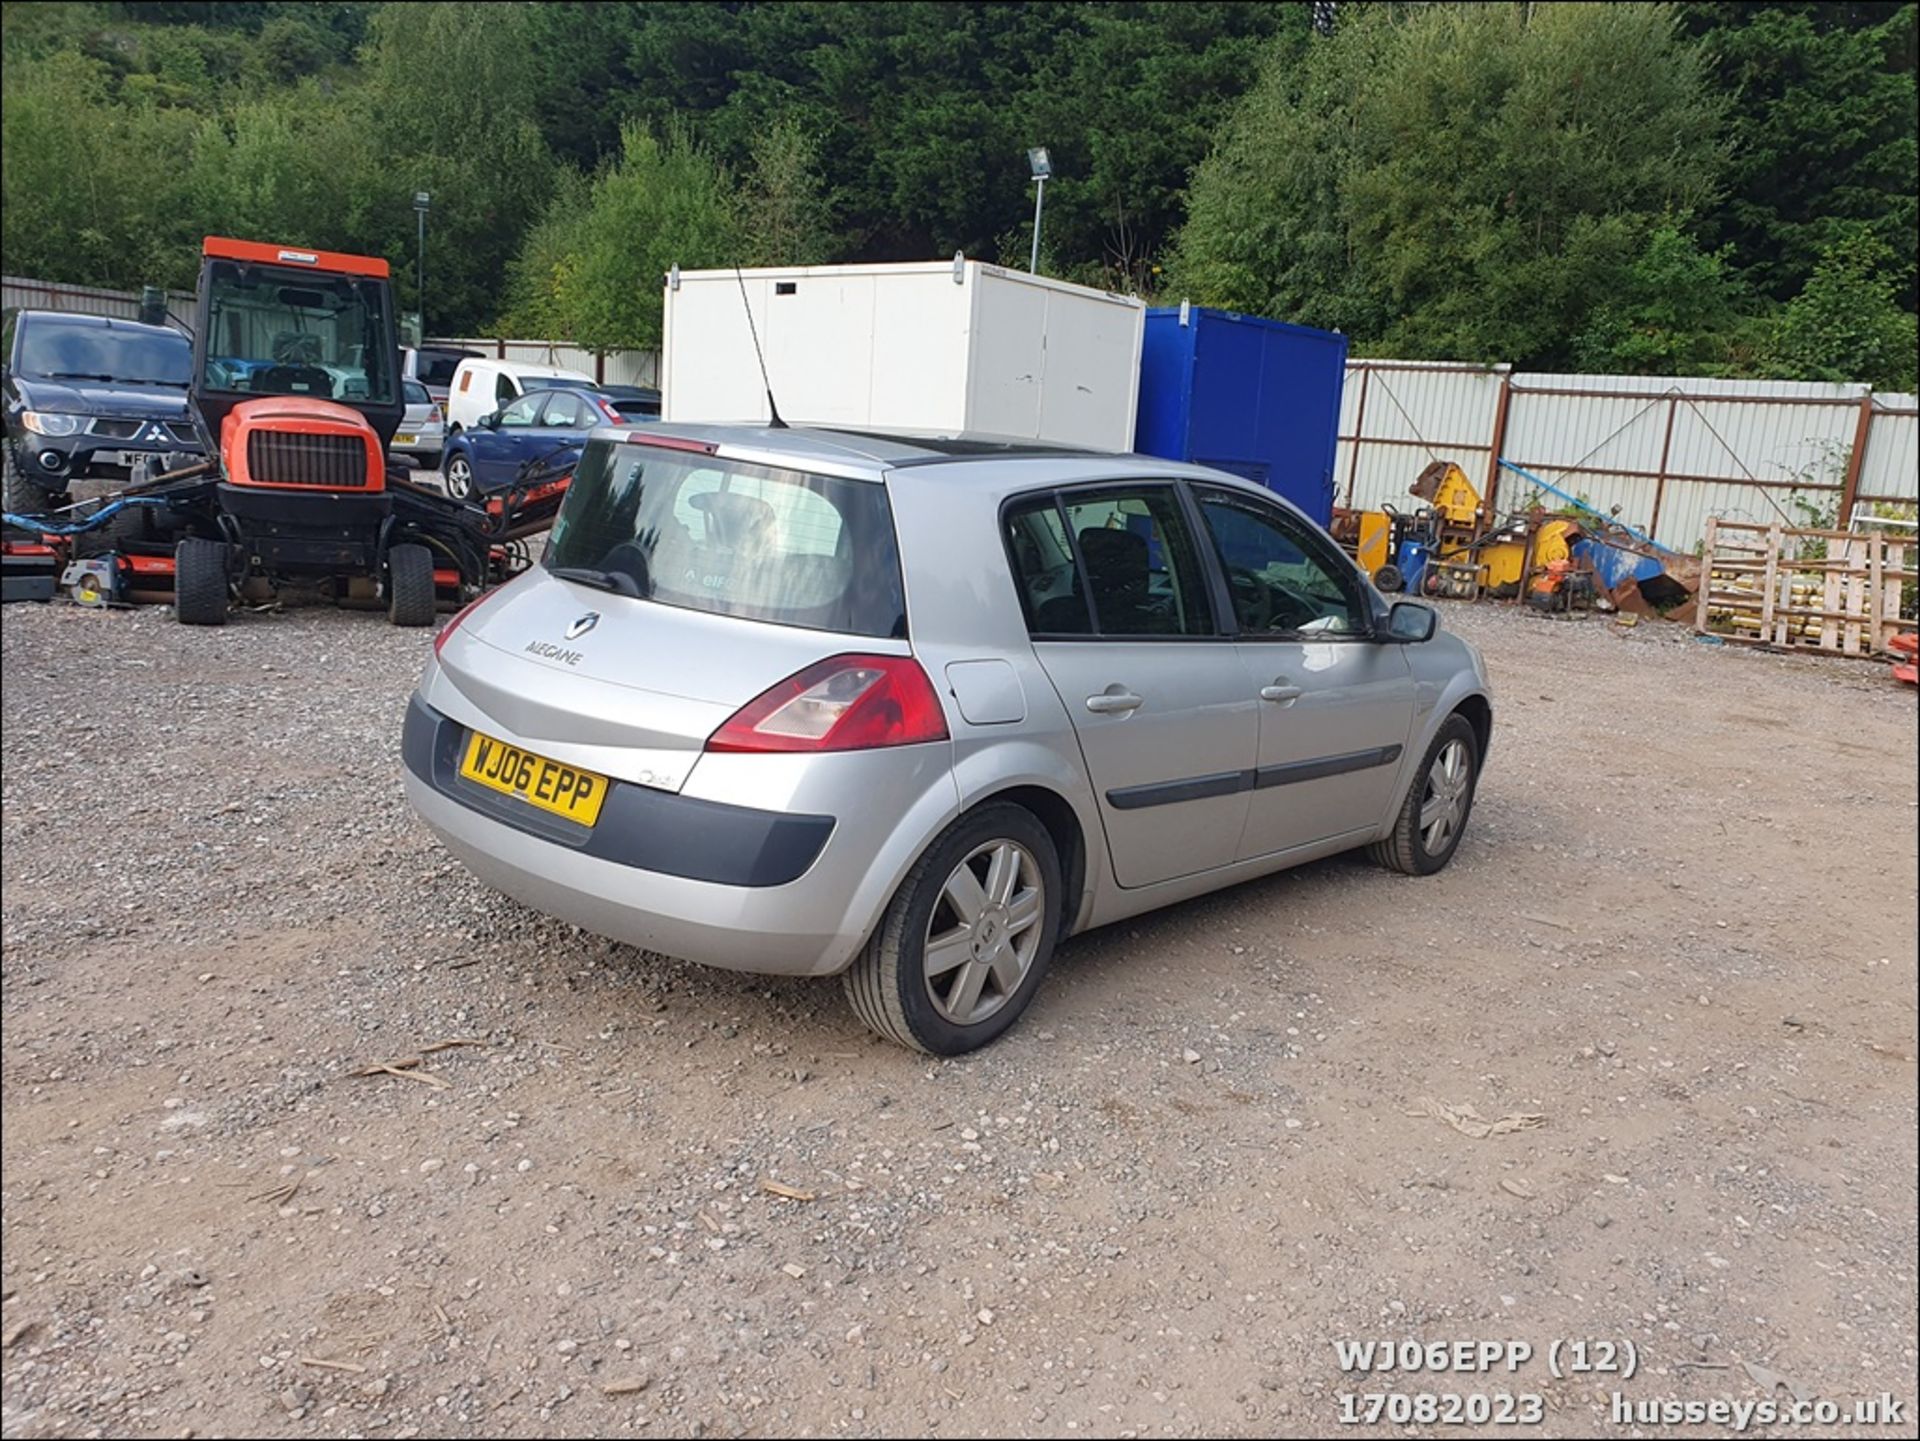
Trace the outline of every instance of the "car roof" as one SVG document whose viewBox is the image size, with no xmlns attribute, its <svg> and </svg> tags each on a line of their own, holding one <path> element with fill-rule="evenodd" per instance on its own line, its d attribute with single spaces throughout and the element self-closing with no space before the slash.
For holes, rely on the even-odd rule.
<svg viewBox="0 0 1920 1441">
<path fill-rule="evenodd" d="M 460 368 L 475 365 L 489 366 L 523 375 L 553 377 L 563 377 L 576 380 L 577 384 L 590 386 L 594 383 L 581 372 L 571 368 L 505 358 L 469 355 L 460 361 Z"/>
<path fill-rule="evenodd" d="M 110 329 L 149 334 L 165 334 L 190 343 L 189 336 L 171 326 L 150 324 L 128 318 L 97 315 L 77 312 L 63 312 L 34 309 L 22 309 L 15 313 L 22 322 L 35 316 L 91 328 Z"/>
<path fill-rule="evenodd" d="M 641 443 L 676 438 L 712 443 L 723 458 L 871 479 L 893 474 L 913 483 L 970 484 L 996 494 L 1088 481 L 1181 477 L 1204 480 L 1286 503 L 1270 489 L 1221 471 L 1159 457 L 976 433 L 792 427 L 654 422 L 640 433 Z M 631 426 L 596 427 L 590 438 L 623 441 L 635 433 Z"/>
</svg>

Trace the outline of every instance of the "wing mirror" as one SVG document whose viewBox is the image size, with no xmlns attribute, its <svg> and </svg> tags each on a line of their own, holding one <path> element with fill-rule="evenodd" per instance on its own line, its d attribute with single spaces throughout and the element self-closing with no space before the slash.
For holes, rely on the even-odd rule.
<svg viewBox="0 0 1920 1441">
<path fill-rule="evenodd" d="M 490 430 L 497 430 L 501 423 L 501 414 L 496 410 L 480 418 L 479 424 L 484 428 Z"/>
<path fill-rule="evenodd" d="M 1393 604 L 1388 614 L 1381 638 L 1389 643 L 1422 643 L 1431 639 L 1438 629 L 1438 615 L 1434 609 L 1418 602 L 1402 601 Z"/>
</svg>

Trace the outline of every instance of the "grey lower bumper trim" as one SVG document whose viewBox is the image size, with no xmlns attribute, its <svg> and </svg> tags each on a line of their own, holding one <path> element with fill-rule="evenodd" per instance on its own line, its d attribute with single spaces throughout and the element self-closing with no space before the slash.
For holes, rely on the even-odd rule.
<svg viewBox="0 0 1920 1441">
<path fill-rule="evenodd" d="M 604 861 L 688 879 L 745 887 L 781 886 L 797 879 L 813 864 L 835 827 L 834 817 L 769 812 L 688 797 L 616 780 L 612 782 L 596 824 L 588 829 L 460 777 L 459 758 L 468 730 L 434 711 L 415 696 L 409 703 L 403 733 L 403 760 L 409 772 L 447 797 L 489 819 Z"/>
</svg>

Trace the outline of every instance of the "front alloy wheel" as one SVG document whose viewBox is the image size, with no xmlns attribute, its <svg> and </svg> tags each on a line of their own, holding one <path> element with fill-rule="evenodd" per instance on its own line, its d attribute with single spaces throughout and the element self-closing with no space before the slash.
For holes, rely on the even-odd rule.
<svg viewBox="0 0 1920 1441">
<path fill-rule="evenodd" d="M 1423 845 L 1430 854 L 1438 855 L 1445 852 L 1463 820 L 1472 765 L 1466 742 L 1456 737 L 1445 744 L 1428 770 L 1419 817 Z"/>
<path fill-rule="evenodd" d="M 1470 721 L 1456 711 L 1439 728 L 1386 837 L 1368 846 L 1373 858 L 1386 867 L 1413 875 L 1429 875 L 1447 866 L 1459 844 L 1472 809 L 1480 756 L 1479 738 Z"/>
</svg>

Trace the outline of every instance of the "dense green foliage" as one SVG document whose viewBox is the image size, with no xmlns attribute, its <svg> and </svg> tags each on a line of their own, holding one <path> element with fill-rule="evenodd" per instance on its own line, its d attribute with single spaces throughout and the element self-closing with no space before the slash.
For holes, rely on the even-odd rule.
<svg viewBox="0 0 1920 1441">
<path fill-rule="evenodd" d="M 0 262 L 8 273 L 103 285 L 190 284 L 201 234 L 224 233 L 379 253 L 394 261 L 404 307 L 416 304 L 414 190 L 429 189 L 427 326 L 442 335 L 507 325 L 602 346 L 658 343 L 660 274 L 671 265 L 976 256 L 1023 264 L 1032 232 L 1026 146 L 1051 148 L 1042 265 L 1075 279 L 1342 327 L 1362 352 L 1662 373 L 1782 374 L 1912 385 L 1916 210 L 1914 4 L 1340 5 L 1332 38 L 1313 35 L 1302 3 L 877 3 L 333 4 L 245 3 L 5 4 Z"/>
</svg>

